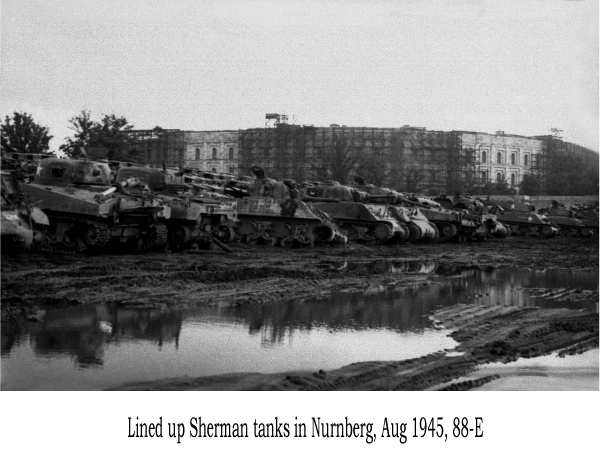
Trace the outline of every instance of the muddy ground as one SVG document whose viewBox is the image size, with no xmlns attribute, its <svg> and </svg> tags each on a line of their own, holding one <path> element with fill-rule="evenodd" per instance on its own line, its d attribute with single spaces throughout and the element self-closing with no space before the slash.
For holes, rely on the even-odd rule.
<svg viewBox="0 0 600 473">
<path fill-rule="evenodd" d="M 2 330 L 8 330 L 15 324 L 35 323 L 39 311 L 77 304 L 118 301 L 137 306 L 168 307 L 189 307 L 227 302 L 233 304 L 255 304 L 299 298 L 306 299 L 323 298 L 338 292 L 365 291 L 376 288 L 430 283 L 425 276 L 414 272 L 390 273 L 384 261 L 431 263 L 452 266 L 551 268 L 598 270 L 598 239 L 575 239 L 559 238 L 544 240 L 513 237 L 481 243 L 453 244 L 412 244 L 388 247 L 354 245 L 293 250 L 232 244 L 233 254 L 217 249 L 210 252 L 122 254 L 100 255 L 44 253 L 1 256 Z M 125 386 L 117 389 L 337 389 L 472 389 L 498 377 L 494 373 L 459 381 L 483 364 L 538 356 L 558 351 L 562 357 L 598 347 L 598 315 L 560 309 L 473 306 L 466 300 L 464 304 L 431 315 L 437 324 L 453 330 L 452 336 L 459 344 L 452 354 L 440 353 L 401 362 L 363 362 L 325 373 L 316 366 L 314 372 L 270 374 L 255 373 L 179 379 Z M 551 296 L 598 300 L 598 291 Z"/>
</svg>

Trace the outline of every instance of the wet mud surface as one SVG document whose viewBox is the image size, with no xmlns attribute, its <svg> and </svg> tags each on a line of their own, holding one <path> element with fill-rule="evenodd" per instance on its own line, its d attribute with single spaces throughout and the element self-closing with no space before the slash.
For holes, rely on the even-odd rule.
<svg viewBox="0 0 600 473">
<path fill-rule="evenodd" d="M 234 253 L 228 254 L 220 251 L 188 253 L 149 253 L 134 255 L 100 255 L 41 253 L 2 257 L 2 339 L 24 325 L 37 323 L 45 311 L 79 305 L 118 302 L 132 307 L 160 309 L 204 307 L 219 304 L 238 306 L 278 302 L 296 299 L 315 300 L 346 292 L 375 292 L 391 288 L 432 284 L 428 276 L 433 268 L 449 277 L 455 268 L 518 268 L 598 271 L 598 240 L 559 238 L 548 240 L 510 238 L 482 243 L 411 245 L 388 247 L 367 246 L 319 247 L 313 250 L 291 250 L 233 244 Z M 489 371 L 477 378 L 477 367 L 496 362 L 507 362 L 554 353 L 563 356 L 575 355 L 598 347 L 598 310 L 473 305 L 466 299 L 466 304 L 458 304 L 435 312 L 430 316 L 434 324 L 449 330 L 458 345 L 451 352 L 440 352 L 403 361 L 366 361 L 327 371 L 315 366 L 314 371 L 270 374 L 248 373 L 162 380 L 114 387 L 118 389 L 313 389 L 372 390 L 473 389 L 495 381 L 500 375 Z M 539 298 L 560 301 L 598 301 L 598 289 L 546 288 L 534 289 Z"/>
</svg>

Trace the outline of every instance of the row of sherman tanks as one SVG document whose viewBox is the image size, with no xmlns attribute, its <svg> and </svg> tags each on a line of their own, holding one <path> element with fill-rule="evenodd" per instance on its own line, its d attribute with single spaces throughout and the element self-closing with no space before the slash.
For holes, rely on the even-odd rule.
<svg viewBox="0 0 600 473">
<path fill-rule="evenodd" d="M 352 187 L 333 181 L 312 181 L 299 184 L 291 180 L 279 181 L 268 177 L 260 167 L 252 167 L 253 177 L 237 177 L 228 174 L 202 173 L 137 165 L 121 165 L 117 169 L 105 160 L 48 158 L 41 161 L 32 179 L 22 179 L 18 172 L 2 172 L 2 252 L 37 248 L 67 251 L 102 251 L 112 248 L 133 251 L 168 249 L 172 251 L 207 250 L 214 245 L 231 252 L 228 243 L 238 240 L 251 245 L 281 246 L 287 248 L 312 248 L 316 243 L 344 244 L 348 242 L 379 245 L 409 242 L 449 242 L 484 241 L 490 237 L 501 238 L 516 235 L 550 238 L 560 234 L 590 238 L 598 227 L 598 209 L 566 209 L 554 201 L 552 207 L 536 212 L 527 204 L 511 200 L 495 201 L 462 196 L 429 198 L 372 185 L 357 177 Z"/>
</svg>

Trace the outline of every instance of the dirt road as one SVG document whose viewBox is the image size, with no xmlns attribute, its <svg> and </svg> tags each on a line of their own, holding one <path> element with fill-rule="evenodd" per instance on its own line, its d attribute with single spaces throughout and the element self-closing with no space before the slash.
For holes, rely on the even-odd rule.
<svg viewBox="0 0 600 473">
<path fill-rule="evenodd" d="M 291 250 L 233 244 L 234 253 L 229 254 L 217 249 L 211 252 L 181 253 L 148 253 L 133 255 L 101 255 L 41 253 L 2 257 L 2 314 L 3 332 L 13 324 L 35 323 L 37 311 L 76 304 L 119 301 L 134 305 L 181 308 L 225 302 L 238 305 L 255 304 L 299 298 L 323 298 L 338 292 L 360 292 L 375 287 L 389 287 L 427 283 L 426 278 L 417 272 L 391 272 L 387 263 L 455 266 L 549 268 L 598 270 L 598 240 L 561 238 L 542 240 L 513 237 L 481 243 L 453 244 L 420 244 L 386 247 L 371 246 L 319 247 L 313 250 Z M 315 366 L 315 373 L 286 373 L 279 375 L 245 374 L 168 381 L 127 387 L 140 389 L 469 389 L 494 379 L 494 374 L 462 382 L 454 382 L 482 364 L 541 355 L 559 350 L 566 354 L 584 351 L 598 346 L 598 315 L 566 310 L 524 309 L 459 305 L 433 315 L 435 322 L 454 330 L 452 337 L 460 343 L 452 357 L 442 353 L 400 362 L 360 363 L 325 373 Z M 567 295 L 598 301 L 598 291 Z"/>
</svg>

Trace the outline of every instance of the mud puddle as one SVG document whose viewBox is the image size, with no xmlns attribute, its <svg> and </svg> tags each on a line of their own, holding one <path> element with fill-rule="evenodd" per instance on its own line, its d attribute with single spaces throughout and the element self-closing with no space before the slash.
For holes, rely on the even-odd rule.
<svg viewBox="0 0 600 473">
<path fill-rule="evenodd" d="M 375 287 L 368 293 L 342 293 L 320 300 L 297 300 L 268 304 L 237 306 L 229 304 L 189 309 L 162 310 L 149 307 L 114 304 L 70 307 L 41 314 L 39 322 L 16 326 L 2 326 L 2 389 L 52 390 L 101 389 L 135 381 L 145 381 L 184 376 L 192 377 L 241 372 L 271 373 L 298 370 L 333 369 L 355 362 L 373 360 L 405 360 L 452 348 L 457 344 L 447 335 L 449 331 L 434 328 L 427 315 L 434 310 L 459 303 L 528 306 L 597 310 L 598 290 L 598 273 L 589 271 L 501 269 L 377 261 L 363 266 L 359 263 L 346 264 L 342 271 L 376 271 L 419 272 L 426 276 L 417 285 L 406 287 Z"/>
</svg>

